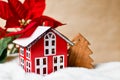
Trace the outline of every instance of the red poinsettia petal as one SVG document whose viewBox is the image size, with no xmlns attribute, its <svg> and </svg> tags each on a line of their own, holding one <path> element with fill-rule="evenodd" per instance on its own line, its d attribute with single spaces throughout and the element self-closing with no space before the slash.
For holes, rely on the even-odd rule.
<svg viewBox="0 0 120 80">
<path fill-rule="evenodd" d="M 31 28 L 30 26 L 32 25 L 29 25 L 25 28 L 29 29 L 27 30 L 22 34 L 20 38 L 22 38 L 29 37 L 34 31 L 38 26 L 43 26 L 41 25 L 47 26 L 51 26 L 49 27 L 55 28 L 62 25 L 65 25 L 60 22 L 54 19 L 47 16 L 41 16 L 41 17 L 34 19 L 36 20 L 31 21 L 31 23 L 29 24 L 36 22 L 34 25 L 33 24 Z M 44 25 L 44 23 L 45 23 L 45 24 Z"/>
<path fill-rule="evenodd" d="M 26 17 L 28 11 L 26 10 L 22 3 L 18 0 L 8 0 L 9 7 L 11 8 L 12 12 L 16 18 L 22 19 Z"/>
<path fill-rule="evenodd" d="M 6 33 L 6 31 L 0 27 L 0 39 L 4 37 Z"/>
<path fill-rule="evenodd" d="M 56 27 L 64 25 L 64 24 L 50 17 L 46 16 L 42 16 L 40 17 L 35 19 L 35 20 L 38 24 L 39 25 L 52 26 L 50 27 L 56 28 Z"/>
<path fill-rule="evenodd" d="M 13 15 L 12 14 L 12 13 L 9 7 L 8 3 L 4 2 L 5 1 L 0 1 L 0 17 L 6 20 Z"/>
<path fill-rule="evenodd" d="M 26 18 L 29 19 L 33 19 L 41 16 L 42 15 L 45 8 L 45 0 L 25 0 L 24 4 L 23 4 L 28 11 L 29 9 L 29 11 Z"/>
<path fill-rule="evenodd" d="M 23 33 L 21 33 L 23 34 L 19 37 L 22 38 L 30 37 L 37 27 L 37 25 L 34 25 L 31 27 Z M 29 26 L 28 25 L 28 27 L 29 27 Z"/>
<path fill-rule="evenodd" d="M 5 27 L 6 29 L 9 28 L 15 28 L 20 27 L 20 24 L 17 18 L 15 17 L 9 17 L 11 18 L 7 19 Z"/>
<path fill-rule="evenodd" d="M 12 36 L 21 35 L 30 30 L 31 28 L 32 30 L 32 26 L 33 28 L 36 23 L 37 22 L 35 22 L 30 23 L 29 26 L 28 24 L 26 28 L 20 31 L 16 32 L 11 32 L 7 34 L 6 33 L 6 37 Z M 32 33 L 31 32 L 31 34 L 32 34 Z"/>
</svg>

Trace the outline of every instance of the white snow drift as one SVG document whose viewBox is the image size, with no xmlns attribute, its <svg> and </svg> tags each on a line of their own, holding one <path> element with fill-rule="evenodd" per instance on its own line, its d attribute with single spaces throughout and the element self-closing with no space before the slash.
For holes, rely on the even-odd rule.
<svg viewBox="0 0 120 80">
<path fill-rule="evenodd" d="M 58 71 L 50 74 L 46 76 L 43 76 L 45 77 L 32 73 L 25 73 L 22 68 L 18 65 L 18 59 L 19 58 L 15 59 L 12 61 L 1 64 L 0 65 L 0 80 L 120 80 L 120 62 L 114 62 L 104 63 L 96 65 L 96 68 L 94 69 L 79 68 L 75 67 L 69 67 Z"/>
</svg>

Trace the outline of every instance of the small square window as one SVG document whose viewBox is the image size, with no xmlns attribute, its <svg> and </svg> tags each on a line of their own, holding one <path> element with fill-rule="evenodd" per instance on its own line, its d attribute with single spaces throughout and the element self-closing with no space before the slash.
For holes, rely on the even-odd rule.
<svg viewBox="0 0 120 80">
<path fill-rule="evenodd" d="M 37 72 L 37 74 L 40 74 L 40 69 L 38 67 Z"/>
<path fill-rule="evenodd" d="M 46 74 L 46 68 L 43 68 L 43 74 Z"/>
<path fill-rule="evenodd" d="M 30 58 L 30 53 L 28 53 L 28 58 Z"/>
<path fill-rule="evenodd" d="M 45 46 L 49 46 L 49 41 L 45 41 Z"/>
<path fill-rule="evenodd" d="M 57 71 L 57 66 L 54 66 L 54 71 Z"/>
<path fill-rule="evenodd" d="M 30 58 L 30 52 L 27 51 L 26 53 L 26 57 L 29 58 Z"/>
<path fill-rule="evenodd" d="M 29 69 L 30 67 L 30 62 L 29 64 Z"/>
<path fill-rule="evenodd" d="M 60 63 L 63 63 L 63 56 L 60 56 Z"/>
<path fill-rule="evenodd" d="M 57 63 L 57 57 L 54 57 L 54 63 Z"/>
<path fill-rule="evenodd" d="M 28 53 L 27 51 L 26 54 L 27 58 L 29 54 Z"/>
<path fill-rule="evenodd" d="M 46 65 L 46 58 L 44 58 L 43 61 L 43 65 Z"/>
<path fill-rule="evenodd" d="M 37 65 L 40 65 L 40 60 L 38 58 L 36 61 Z"/>
<path fill-rule="evenodd" d="M 28 72 L 28 67 L 26 71 Z"/>
<path fill-rule="evenodd" d="M 21 63 L 22 62 L 22 58 L 20 58 Z"/>
<path fill-rule="evenodd" d="M 30 51 L 30 47 L 27 47 L 27 50 Z"/>
<path fill-rule="evenodd" d="M 24 53 L 23 49 L 20 49 L 20 54 L 23 55 L 24 55 Z"/>
<path fill-rule="evenodd" d="M 28 67 L 28 63 L 27 61 L 27 65 Z"/>
<path fill-rule="evenodd" d="M 32 72 L 30 70 L 29 68 L 29 72 Z"/>
<path fill-rule="evenodd" d="M 55 40 L 52 40 L 52 46 L 55 46 Z"/>
<path fill-rule="evenodd" d="M 21 47 L 20 49 L 20 53 L 23 54 L 24 50 L 25 49 Z"/>
<path fill-rule="evenodd" d="M 23 59 L 21 57 L 21 63 L 23 63 Z"/>
<path fill-rule="evenodd" d="M 52 52 L 52 54 L 55 54 L 55 49 L 53 47 Z"/>
<path fill-rule="evenodd" d="M 45 54 L 49 54 L 49 49 L 45 49 Z"/>
<path fill-rule="evenodd" d="M 63 65 L 62 66 L 61 64 L 60 69 L 63 69 Z"/>
</svg>

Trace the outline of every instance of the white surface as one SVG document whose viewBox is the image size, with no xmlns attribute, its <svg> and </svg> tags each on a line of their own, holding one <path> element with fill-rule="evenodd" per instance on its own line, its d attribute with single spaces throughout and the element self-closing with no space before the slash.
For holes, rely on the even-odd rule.
<svg viewBox="0 0 120 80">
<path fill-rule="evenodd" d="M 18 65 L 18 58 L 17 58 L 12 61 L 2 64 L 0 64 L 0 80 L 120 80 L 120 62 L 114 62 L 106 63 L 98 64 L 95 69 L 77 68 L 66 68 L 46 76 L 45 77 L 37 75 L 37 74 L 30 73 L 30 74 L 24 72 L 22 68 L 19 66 Z"/>
<path fill-rule="evenodd" d="M 14 40 L 13 43 L 15 43 L 24 47 L 28 46 L 28 45 L 41 35 L 49 29 L 51 28 L 49 27 L 40 26 L 38 27 L 37 28 L 30 37 L 18 39 Z"/>
</svg>

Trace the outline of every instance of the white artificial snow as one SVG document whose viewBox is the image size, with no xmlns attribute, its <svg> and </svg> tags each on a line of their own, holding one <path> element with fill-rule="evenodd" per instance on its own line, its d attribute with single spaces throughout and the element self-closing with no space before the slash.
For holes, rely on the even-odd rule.
<svg viewBox="0 0 120 80">
<path fill-rule="evenodd" d="M 120 80 L 120 62 L 114 62 L 104 63 L 96 65 L 95 69 L 77 68 L 79 67 L 69 67 L 58 71 L 50 74 L 46 76 L 42 76 L 32 73 L 25 73 L 23 69 L 18 65 L 18 58 L 17 58 L 13 60 L 5 63 L 0 64 L 0 80 Z"/>
</svg>

